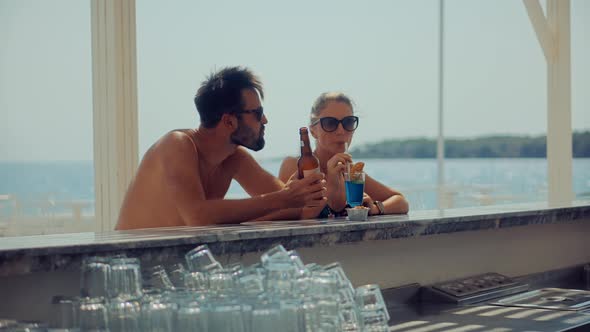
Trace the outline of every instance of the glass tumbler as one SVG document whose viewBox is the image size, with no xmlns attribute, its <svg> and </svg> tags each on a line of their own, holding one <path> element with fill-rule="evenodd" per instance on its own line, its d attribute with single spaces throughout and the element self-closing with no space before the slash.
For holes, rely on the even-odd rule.
<svg viewBox="0 0 590 332">
<path fill-rule="evenodd" d="M 117 258 L 111 260 L 111 266 L 110 289 L 109 293 L 111 297 L 120 297 L 130 299 L 137 299 L 141 297 L 142 293 L 142 281 L 140 269 L 140 264 L 138 258 Z"/>
<path fill-rule="evenodd" d="M 207 245 L 202 245 L 195 248 L 188 252 L 185 256 L 186 262 L 189 270 L 193 272 L 209 272 L 221 268 L 221 264 L 216 261 Z"/>
<path fill-rule="evenodd" d="M 102 257 L 88 257 L 83 260 L 81 268 L 81 285 L 80 285 L 82 297 L 98 298 L 101 297 L 105 298 L 108 297 L 109 281 L 110 281 L 111 269 L 108 258 Z"/>
<path fill-rule="evenodd" d="M 108 312 L 103 298 L 82 298 L 79 309 L 79 323 L 80 331 L 105 332 L 109 332 Z"/>
</svg>

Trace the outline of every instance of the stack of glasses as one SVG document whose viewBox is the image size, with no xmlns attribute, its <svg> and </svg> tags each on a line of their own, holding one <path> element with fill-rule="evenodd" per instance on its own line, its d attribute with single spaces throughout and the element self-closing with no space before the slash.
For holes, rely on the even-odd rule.
<svg viewBox="0 0 590 332">
<path fill-rule="evenodd" d="M 139 259 L 123 257 L 93 257 L 85 259 L 82 265 L 80 298 L 54 297 L 53 306 L 54 312 L 52 325 L 62 331 L 169 331 L 229 331 L 233 332 L 268 331 L 388 331 L 389 316 L 378 285 L 367 285 L 359 287 L 355 290 L 338 262 L 323 266 L 313 263 L 305 265 L 295 251 L 288 251 L 280 245 L 272 248 L 261 256 L 261 262 L 245 267 L 238 263 L 224 267 L 215 259 L 207 246 L 202 245 L 185 254 L 186 266 L 177 263 L 166 269 L 158 265 L 145 270 L 142 277 Z"/>
</svg>

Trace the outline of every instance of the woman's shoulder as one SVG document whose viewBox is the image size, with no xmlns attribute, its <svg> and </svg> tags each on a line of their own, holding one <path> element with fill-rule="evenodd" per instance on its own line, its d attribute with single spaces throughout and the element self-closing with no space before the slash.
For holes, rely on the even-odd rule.
<svg viewBox="0 0 590 332">
<path fill-rule="evenodd" d="M 298 159 L 298 157 L 292 156 L 288 156 L 284 158 L 282 162 L 283 166 L 285 164 L 289 164 L 296 163 Z"/>
<path fill-rule="evenodd" d="M 284 158 L 281 164 L 279 172 L 279 177 L 282 181 L 286 181 L 292 174 L 297 168 L 297 163 L 298 157 L 295 157 L 289 156 Z"/>
<path fill-rule="evenodd" d="M 288 156 L 284 158 L 281 164 L 281 169 L 289 169 L 289 170 L 297 167 L 297 165 L 298 157 L 290 156 Z"/>
</svg>

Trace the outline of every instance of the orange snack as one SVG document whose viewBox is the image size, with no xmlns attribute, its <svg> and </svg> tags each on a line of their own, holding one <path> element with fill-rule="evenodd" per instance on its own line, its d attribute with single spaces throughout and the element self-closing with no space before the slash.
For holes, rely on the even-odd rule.
<svg viewBox="0 0 590 332">
<path fill-rule="evenodd" d="M 358 162 L 353 164 L 350 170 L 350 173 L 354 174 L 357 173 L 361 173 L 363 170 L 365 163 L 363 162 Z"/>
</svg>

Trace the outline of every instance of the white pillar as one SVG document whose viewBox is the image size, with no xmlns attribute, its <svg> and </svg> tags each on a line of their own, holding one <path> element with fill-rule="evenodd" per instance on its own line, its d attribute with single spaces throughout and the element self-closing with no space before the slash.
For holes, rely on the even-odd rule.
<svg viewBox="0 0 590 332">
<path fill-rule="evenodd" d="M 121 202 L 136 169 L 138 161 L 137 91 L 135 15 L 135 0 L 91 0 L 93 97 L 94 156 L 95 174 L 95 193 L 96 231 L 113 230 L 116 223 Z"/>
<path fill-rule="evenodd" d="M 523 0 L 532 24 L 546 59 L 548 76 L 547 81 L 547 125 L 548 201 L 550 205 L 561 205 L 571 201 L 574 197 L 572 183 L 572 136 L 571 113 L 571 56 L 570 19 L 570 0 L 547 0 L 547 15 L 545 19 L 539 0 Z"/>
</svg>

